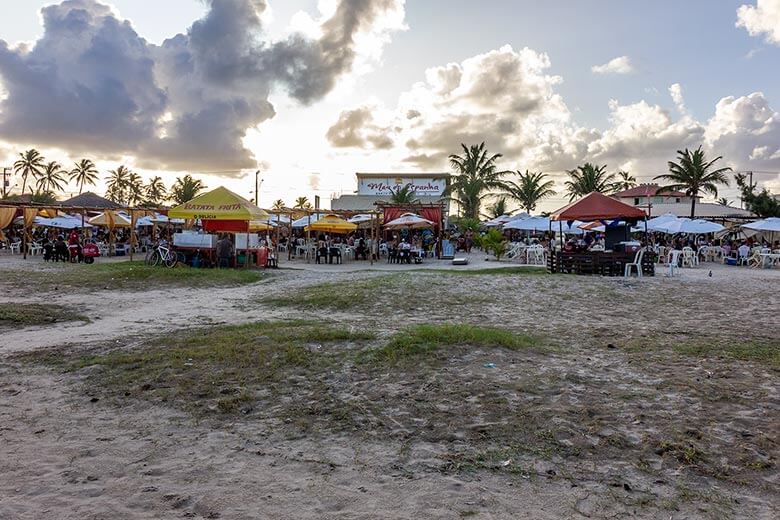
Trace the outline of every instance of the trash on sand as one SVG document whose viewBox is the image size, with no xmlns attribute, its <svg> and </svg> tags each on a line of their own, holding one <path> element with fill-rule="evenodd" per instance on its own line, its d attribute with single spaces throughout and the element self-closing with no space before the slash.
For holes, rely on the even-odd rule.
<svg viewBox="0 0 780 520">
<path fill-rule="evenodd" d="M 486 363 L 482 366 L 485 368 L 496 368 L 496 365 L 493 363 Z"/>
</svg>

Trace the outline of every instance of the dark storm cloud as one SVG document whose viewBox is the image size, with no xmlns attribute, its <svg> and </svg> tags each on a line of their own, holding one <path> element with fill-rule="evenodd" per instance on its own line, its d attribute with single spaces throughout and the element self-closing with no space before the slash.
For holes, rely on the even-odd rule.
<svg viewBox="0 0 780 520">
<path fill-rule="evenodd" d="M 265 0 L 210 0 L 208 13 L 187 31 L 165 41 L 160 47 L 140 38 L 129 22 L 118 19 L 108 7 L 94 0 L 70 0 L 43 8 L 44 34 L 29 51 L 16 49 L 0 39 L 0 80 L 9 96 L 0 104 L 0 135 L 6 140 L 102 154 L 131 153 L 138 157 L 140 166 L 160 168 L 236 169 L 254 167 L 255 159 L 242 143 L 247 130 L 276 115 L 267 97 L 276 85 L 301 102 L 310 104 L 331 91 L 340 75 L 350 71 L 356 56 L 354 35 L 367 30 L 388 10 L 396 6 L 396 0 L 342 0 L 333 16 L 322 25 L 323 36 L 317 41 L 296 34 L 281 42 L 264 43 L 261 16 L 267 6 Z"/>
</svg>

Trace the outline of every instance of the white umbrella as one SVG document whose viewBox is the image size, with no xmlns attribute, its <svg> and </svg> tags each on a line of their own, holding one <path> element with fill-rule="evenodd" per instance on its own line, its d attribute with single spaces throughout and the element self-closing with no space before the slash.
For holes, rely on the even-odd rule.
<svg viewBox="0 0 780 520">
<path fill-rule="evenodd" d="M 53 218 L 47 219 L 36 217 L 36 225 L 40 225 L 50 227 L 62 229 L 89 228 L 94 227 L 85 221 L 82 226 L 82 218 L 69 215 L 59 216 Z M 38 223 L 40 219 L 41 223 Z"/>
<path fill-rule="evenodd" d="M 692 220 L 687 218 L 680 218 L 673 221 L 669 221 L 665 224 L 660 224 L 655 226 L 657 231 L 669 234 L 685 233 L 690 234 L 699 234 L 716 233 L 725 229 L 725 227 L 719 224 L 701 219 Z"/>
<path fill-rule="evenodd" d="M 371 221 L 373 217 L 369 214 L 358 214 L 348 219 L 348 222 L 356 224 L 359 224 Z"/>
<path fill-rule="evenodd" d="M 434 222 L 430 221 L 412 213 L 405 213 L 399 217 L 383 225 L 387 229 L 414 229 L 429 228 L 434 226 Z"/>
<path fill-rule="evenodd" d="M 671 213 L 668 213 L 646 220 L 647 228 L 646 228 L 648 232 L 657 231 L 661 231 L 664 225 L 678 220 L 677 216 Z M 633 232 L 638 232 L 645 231 L 645 223 L 641 223 L 632 229 Z"/>
<path fill-rule="evenodd" d="M 757 221 L 742 225 L 741 227 L 756 231 L 775 232 L 780 232 L 780 217 L 770 217 L 762 220 Z"/>
<path fill-rule="evenodd" d="M 292 222 L 291 226 L 294 228 L 303 228 L 310 224 L 310 223 L 314 223 L 324 216 L 324 214 L 317 213 L 315 214 L 307 215 Z"/>
<path fill-rule="evenodd" d="M 503 227 L 504 230 L 542 231 L 547 231 L 550 227 L 550 222 L 548 218 L 532 216 L 513 220 L 507 223 Z"/>
</svg>

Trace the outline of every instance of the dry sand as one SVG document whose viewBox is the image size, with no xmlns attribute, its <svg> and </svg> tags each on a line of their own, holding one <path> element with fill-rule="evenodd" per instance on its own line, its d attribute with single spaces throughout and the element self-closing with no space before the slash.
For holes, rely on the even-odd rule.
<svg viewBox="0 0 780 520">
<path fill-rule="evenodd" d="M 566 276 L 499 276 L 457 277 L 423 272 L 411 274 L 413 284 L 442 290 L 442 301 L 393 301 L 393 294 L 377 294 L 377 303 L 358 313 L 295 309 L 262 304 L 263 298 L 294 293 L 304 287 L 325 282 L 347 282 L 383 274 L 334 268 L 282 271 L 268 282 L 230 289 L 153 289 L 149 291 L 27 294 L 22 286 L 0 283 L 0 302 L 55 303 L 78 308 L 93 321 L 2 331 L 0 343 L 0 519 L 229 518 L 664 518 L 777 518 L 780 514 L 777 465 L 780 424 L 780 377 L 777 370 L 755 362 L 678 356 L 660 348 L 685 339 L 777 342 L 780 302 L 780 271 L 703 266 L 674 279 L 662 277 L 629 280 Z M 375 431 L 351 432 L 322 431 L 303 436 L 275 414 L 275 408 L 224 423 L 196 420 L 176 408 L 132 400 L 119 407 L 103 398 L 99 389 L 84 388 L 87 372 L 61 374 L 44 367 L 20 362 L 15 356 L 21 352 L 66 345 L 74 349 L 113 346 L 130 350 L 151 335 L 213 324 L 296 317 L 319 316 L 386 334 L 408 323 L 462 320 L 547 335 L 558 340 L 561 351 L 553 354 L 457 350 L 440 371 L 370 379 L 348 376 L 336 391 L 363 396 L 386 415 Z M 446 462 L 481 428 L 507 430 L 522 426 L 489 404 L 498 396 L 529 412 L 528 420 L 554 431 L 556 445 L 581 448 L 583 456 L 515 454 L 507 465 L 521 470 L 453 470 Z M 706 449 L 707 462 L 697 470 L 672 460 L 656 448 L 672 436 L 689 436 Z M 428 413 L 428 431 L 417 427 L 421 412 Z M 469 305 L 469 295 L 480 295 L 479 304 Z M 758 461 L 770 465 L 759 470 L 750 466 Z M 28 269 L 49 267 L 26 263 Z"/>
</svg>

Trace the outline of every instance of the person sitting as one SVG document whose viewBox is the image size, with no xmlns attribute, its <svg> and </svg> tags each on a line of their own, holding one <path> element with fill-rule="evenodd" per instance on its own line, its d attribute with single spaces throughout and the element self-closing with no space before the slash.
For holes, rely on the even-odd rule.
<svg viewBox="0 0 780 520">
<path fill-rule="evenodd" d="M 43 258 L 45 262 L 54 261 L 55 259 L 55 245 L 51 240 L 45 239 L 43 246 Z"/>
<path fill-rule="evenodd" d="M 738 252 L 738 264 L 747 263 L 747 260 L 750 253 L 750 248 L 746 242 L 743 242 L 737 250 Z"/>
<path fill-rule="evenodd" d="M 54 261 L 57 262 L 57 261 L 68 262 L 70 258 L 70 254 L 68 246 L 65 241 L 63 235 L 58 236 L 54 246 Z"/>
<path fill-rule="evenodd" d="M 367 260 L 367 252 L 364 238 L 361 237 L 357 242 L 357 246 L 355 250 L 355 258 L 358 259 L 362 258 L 363 260 Z"/>
<path fill-rule="evenodd" d="M 404 239 L 399 246 L 399 262 L 404 263 L 411 263 L 411 244 Z"/>
</svg>

